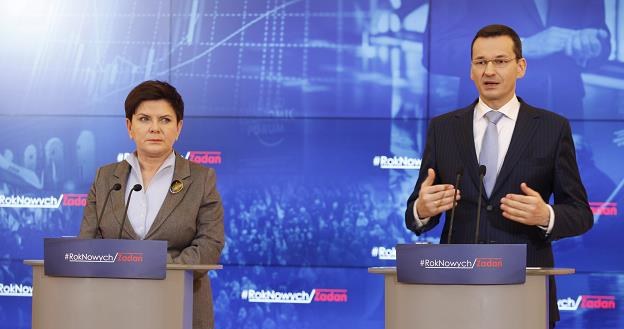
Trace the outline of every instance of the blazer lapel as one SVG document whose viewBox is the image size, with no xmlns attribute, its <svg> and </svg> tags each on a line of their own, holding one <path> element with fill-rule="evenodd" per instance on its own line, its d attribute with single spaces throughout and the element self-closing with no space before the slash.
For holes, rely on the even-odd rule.
<svg viewBox="0 0 624 329">
<path fill-rule="evenodd" d="M 532 20 L 534 25 L 543 27 L 547 26 L 548 22 L 548 20 L 547 19 L 546 24 L 543 23 L 534 0 L 527 0 L 523 2 L 523 4 L 526 9 L 526 13 L 527 13 L 530 20 Z M 550 11 L 549 9 L 547 17 L 548 16 L 550 16 Z M 552 0 L 548 2 L 550 3 Z"/>
<path fill-rule="evenodd" d="M 183 199 L 189 188 L 192 182 L 192 179 L 190 175 L 190 166 L 188 160 L 181 157 L 176 153 L 176 157 L 174 170 L 173 181 L 178 180 L 183 183 L 183 187 L 181 191 L 177 193 L 168 192 L 166 197 L 153 223 L 144 239 L 148 239 L 155 234 L 155 233 L 170 215 Z"/>
<path fill-rule="evenodd" d="M 455 134 L 455 138 L 459 149 L 462 161 L 462 165 L 464 166 L 464 175 L 469 175 L 477 189 L 479 185 L 478 172 L 478 166 L 479 166 L 474 143 L 473 124 L 475 102 L 456 114 L 456 126 L 454 130 Z"/>
<path fill-rule="evenodd" d="M 125 207 L 125 194 L 128 177 L 131 168 L 128 162 L 124 160 L 118 164 L 114 172 L 111 186 L 117 183 L 121 184 L 121 190 L 117 192 L 113 192 L 111 196 L 111 204 L 112 202 L 114 216 L 120 226 L 123 220 Z M 137 236 L 132 227 L 131 223 L 127 219 L 124 225 L 124 231 L 133 239 L 137 239 Z"/>
<path fill-rule="evenodd" d="M 509 147 L 502 166 L 491 195 L 493 196 L 502 186 L 522 155 L 524 150 L 529 144 L 534 134 L 539 122 L 539 113 L 521 101 L 521 105 L 517 120 Z"/>
</svg>

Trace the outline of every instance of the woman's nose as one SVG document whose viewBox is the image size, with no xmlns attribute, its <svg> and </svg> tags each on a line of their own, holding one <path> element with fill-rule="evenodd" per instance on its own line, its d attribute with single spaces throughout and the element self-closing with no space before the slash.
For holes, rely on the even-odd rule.
<svg viewBox="0 0 624 329">
<path fill-rule="evenodd" d="M 149 128 L 150 130 L 150 132 L 159 132 L 160 130 L 159 126 L 157 121 L 156 121 L 152 122 L 152 123 Z"/>
</svg>

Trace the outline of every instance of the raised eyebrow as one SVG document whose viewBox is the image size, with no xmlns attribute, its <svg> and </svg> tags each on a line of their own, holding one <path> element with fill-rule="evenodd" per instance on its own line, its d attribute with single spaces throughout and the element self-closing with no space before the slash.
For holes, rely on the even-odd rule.
<svg viewBox="0 0 624 329">
<path fill-rule="evenodd" d="M 160 116 L 159 119 L 165 119 L 163 118 L 172 119 L 172 116 L 167 114 L 167 115 Z"/>
</svg>

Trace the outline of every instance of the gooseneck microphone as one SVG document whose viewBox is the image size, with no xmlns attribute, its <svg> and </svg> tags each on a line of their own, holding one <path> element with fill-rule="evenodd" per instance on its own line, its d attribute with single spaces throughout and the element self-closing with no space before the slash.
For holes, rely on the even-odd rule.
<svg viewBox="0 0 624 329">
<path fill-rule="evenodd" d="M 139 184 L 135 184 L 132 188 L 128 196 L 124 212 L 122 223 L 119 230 L 118 239 L 121 239 L 123 230 L 127 217 L 128 208 L 129 206 L 132 194 L 135 191 L 141 191 L 143 187 Z"/>
<path fill-rule="evenodd" d="M 476 220 L 475 239 L 474 243 L 476 244 L 478 243 L 479 235 L 479 231 L 481 212 L 483 185 L 484 177 L 486 173 L 486 166 L 484 165 L 480 165 L 479 168 L 479 190 L 477 206 L 477 216 Z"/>
<path fill-rule="evenodd" d="M 107 193 L 103 205 L 99 214 L 98 216 L 96 213 L 96 229 L 94 230 L 92 238 L 96 238 L 98 231 L 102 236 L 100 225 L 102 218 L 104 212 L 110 197 L 111 193 L 114 191 L 119 191 L 121 188 L 121 184 L 117 183 L 115 183 Z"/>
<path fill-rule="evenodd" d="M 448 234 L 447 239 L 447 244 L 451 244 L 451 238 L 453 230 L 453 226 L 455 213 L 456 201 L 457 192 L 459 188 L 460 181 L 463 175 L 463 167 L 460 167 L 458 171 L 457 171 L 455 183 L 454 187 L 453 204 L 451 211 L 450 221 Z"/>
</svg>

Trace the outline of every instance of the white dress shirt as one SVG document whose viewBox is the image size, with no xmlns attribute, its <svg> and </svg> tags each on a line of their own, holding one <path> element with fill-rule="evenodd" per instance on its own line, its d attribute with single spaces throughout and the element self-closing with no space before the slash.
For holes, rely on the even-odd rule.
<svg viewBox="0 0 624 329">
<path fill-rule="evenodd" d="M 515 94 L 511 100 L 497 110 L 503 115 L 496 125 L 498 134 L 498 141 L 499 149 L 497 167 L 497 177 L 500 172 L 512 138 L 520 107 L 520 103 Z M 480 97 L 474 110 L 473 121 L 473 136 L 477 160 L 479 157 L 483 138 L 488 122 L 484 114 L 495 110 L 487 106 Z M 550 218 L 548 226 L 538 226 L 550 233 L 554 225 L 554 211 L 550 205 L 547 205 L 550 213 Z M 417 208 L 418 198 L 414 204 L 413 210 L 416 221 L 419 227 L 426 224 L 430 218 L 418 218 Z"/>
<path fill-rule="evenodd" d="M 128 209 L 128 218 L 135 232 L 139 238 L 144 239 L 146 235 L 153 223 L 168 193 L 173 177 L 175 162 L 175 154 L 173 151 L 170 156 L 166 159 L 154 175 L 147 189 L 143 182 L 141 170 L 139 162 L 135 153 L 131 153 L 126 159 L 131 167 L 125 191 L 125 200 L 126 200 L 132 188 L 135 184 L 141 184 L 143 187 L 142 191 L 134 191 Z"/>
</svg>

